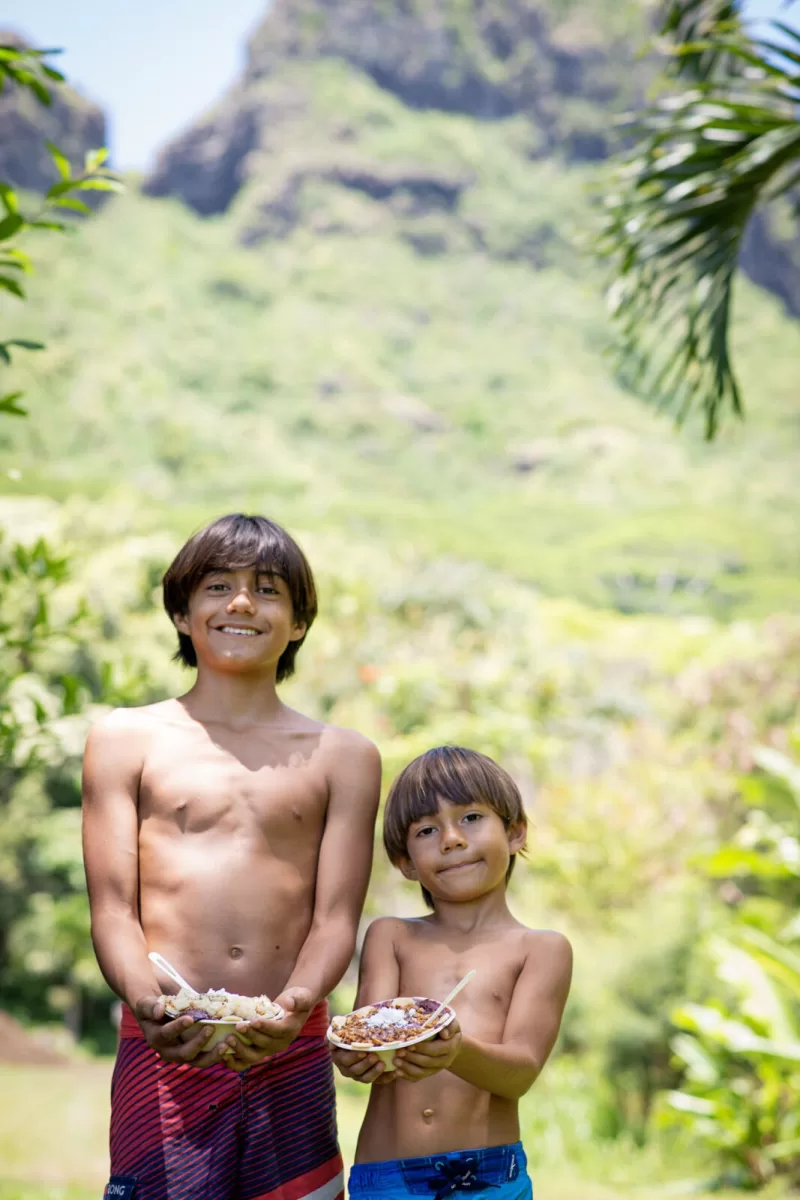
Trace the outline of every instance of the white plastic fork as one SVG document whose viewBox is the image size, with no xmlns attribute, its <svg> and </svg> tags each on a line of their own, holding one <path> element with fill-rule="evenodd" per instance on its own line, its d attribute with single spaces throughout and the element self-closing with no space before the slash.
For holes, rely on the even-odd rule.
<svg viewBox="0 0 800 1200">
<path fill-rule="evenodd" d="M 435 1011 L 428 1017 L 420 1028 L 421 1029 L 435 1023 L 436 1019 L 440 1014 L 475 975 L 476 971 L 472 969 L 456 985 Z"/>
<path fill-rule="evenodd" d="M 186 981 L 178 972 L 163 956 L 156 952 L 150 952 L 148 955 L 149 960 L 180 987 L 196 997 L 201 994 Z"/>
</svg>

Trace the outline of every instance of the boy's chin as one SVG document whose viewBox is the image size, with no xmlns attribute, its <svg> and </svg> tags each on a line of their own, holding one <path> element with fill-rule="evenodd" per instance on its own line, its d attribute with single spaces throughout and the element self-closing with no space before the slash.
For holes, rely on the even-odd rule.
<svg viewBox="0 0 800 1200">
<path fill-rule="evenodd" d="M 269 656 L 254 655 L 250 650 L 243 651 L 233 648 L 230 652 L 214 653 L 202 657 L 203 665 L 210 670 L 228 674 L 250 674 L 267 675 L 276 670 L 276 662 Z"/>
<path fill-rule="evenodd" d="M 426 889 L 435 901 L 448 904 L 469 903 L 474 902 L 496 891 L 496 885 L 488 884 L 484 881 L 475 883 L 471 885 L 465 883 L 461 886 L 444 889 L 435 885 Z"/>
</svg>

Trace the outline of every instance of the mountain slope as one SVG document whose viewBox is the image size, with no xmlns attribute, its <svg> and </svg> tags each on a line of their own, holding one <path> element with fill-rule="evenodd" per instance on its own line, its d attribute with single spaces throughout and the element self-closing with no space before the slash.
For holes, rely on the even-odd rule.
<svg viewBox="0 0 800 1200">
<path fill-rule="evenodd" d="M 338 530 L 360 544 L 380 543 L 483 562 L 551 591 L 626 610 L 710 611 L 723 616 L 793 606 L 798 599 L 796 389 L 790 363 L 798 361 L 798 332 L 767 298 L 743 288 L 735 331 L 751 406 L 748 422 L 711 447 L 662 421 L 613 383 L 604 354 L 608 329 L 597 286 L 555 242 L 553 263 L 534 271 L 526 260 L 490 256 L 466 243 L 427 253 L 401 232 L 418 218 L 375 219 L 369 198 L 345 195 L 354 211 L 340 210 L 342 230 L 319 235 L 305 225 L 246 249 L 239 241 L 247 197 L 223 219 L 203 221 L 177 204 L 131 196 L 112 203 L 75 240 L 41 247 L 42 275 L 52 290 L 39 290 L 14 331 L 42 330 L 50 349 L 17 370 L 31 400 L 31 420 L 1 426 L 3 467 L 23 474 L 7 486 L 16 492 L 136 496 L 143 525 L 171 522 L 181 529 L 227 507 L 263 508 L 296 528 Z M 447 140 L 503 165 L 497 129 L 475 128 L 468 118 L 403 112 L 397 137 Z M 529 166 L 524 185 L 539 206 L 526 216 L 558 228 L 570 204 L 579 223 L 578 178 L 544 163 Z M 500 230 L 512 180 L 502 187 L 486 179 L 483 206 Z M 326 222 L 341 199 L 320 186 L 315 198 Z M 345 228 L 366 217 L 359 236 Z"/>
</svg>

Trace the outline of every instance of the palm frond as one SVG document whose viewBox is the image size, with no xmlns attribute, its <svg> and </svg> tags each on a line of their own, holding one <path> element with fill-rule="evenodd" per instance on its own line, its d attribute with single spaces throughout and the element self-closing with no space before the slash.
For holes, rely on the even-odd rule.
<svg viewBox="0 0 800 1200">
<path fill-rule="evenodd" d="M 699 406 L 704 412 L 706 437 L 713 438 L 725 411 L 742 415 L 742 398 L 730 358 L 729 333 L 733 283 L 744 231 L 758 202 L 787 191 L 797 183 L 800 164 L 800 34 L 783 25 L 784 42 L 751 42 L 731 18 L 736 6 L 717 0 L 675 0 L 669 30 L 687 40 L 679 44 L 676 58 L 694 64 L 685 72 L 695 81 L 689 90 L 663 96 L 634 119 L 635 147 L 619 161 L 606 205 L 600 248 L 613 274 L 608 300 L 620 334 L 620 368 L 632 387 L 676 412 L 679 421 Z M 690 40 L 709 27 L 714 34 L 704 42 Z M 708 25 L 710 8 L 717 12 L 717 24 Z M 735 62 L 735 71 L 721 66 Z"/>
<path fill-rule="evenodd" d="M 718 74 L 729 75 L 738 73 L 738 64 L 720 44 L 720 40 L 742 32 L 738 0 L 668 0 L 661 21 L 661 47 L 667 51 L 667 76 L 702 82 Z"/>
</svg>

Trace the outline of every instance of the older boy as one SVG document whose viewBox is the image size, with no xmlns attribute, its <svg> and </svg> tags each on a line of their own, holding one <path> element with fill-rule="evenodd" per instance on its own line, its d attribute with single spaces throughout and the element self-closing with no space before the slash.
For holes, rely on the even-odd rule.
<svg viewBox="0 0 800 1200">
<path fill-rule="evenodd" d="M 433 913 L 420 919 L 383 918 L 370 925 L 361 961 L 358 1006 L 401 995 L 441 998 L 472 968 L 477 973 L 457 1001 L 459 1018 L 436 1039 L 400 1051 L 390 1073 L 374 1055 L 336 1050 L 334 1060 L 345 1075 L 373 1085 L 349 1184 L 350 1200 L 402 1200 L 413 1195 L 439 1200 L 464 1192 L 504 1200 L 530 1200 L 532 1193 L 519 1131 L 518 1102 L 538 1077 L 556 1040 L 571 980 L 572 954 L 568 941 L 557 932 L 528 929 L 510 914 L 506 900 L 506 882 L 525 843 L 526 821 L 518 789 L 505 771 L 483 755 L 447 745 L 430 751 L 411 763 L 395 781 L 385 806 L 384 841 L 389 857 L 408 879 L 418 881 Z"/>
<path fill-rule="evenodd" d="M 330 1062 L 323 1038 L 327 1020 L 325 998 L 340 979 L 352 954 L 369 873 L 381 767 L 375 746 L 353 732 L 322 725 L 284 706 L 275 685 L 288 676 L 318 609 L 313 577 L 302 551 L 284 530 L 264 518 L 233 514 L 210 524 L 183 547 L 164 577 L 164 604 L 179 634 L 178 658 L 198 671 L 194 685 L 183 697 L 111 714 L 89 735 L 84 765 L 84 849 L 96 953 L 107 982 L 124 1003 L 121 1041 L 112 1087 L 111 1180 L 105 1194 L 124 1200 L 289 1200 L 331 1200 L 343 1192 Z M 210 1031 L 185 1019 L 164 1022 L 163 991 L 175 990 L 147 960 L 157 950 L 196 988 L 222 987 L 241 994 L 268 994 L 283 1006 L 283 1019 L 258 1021 L 248 1026 L 249 1047 L 234 1036 L 211 1052 L 204 1048 Z"/>
</svg>

